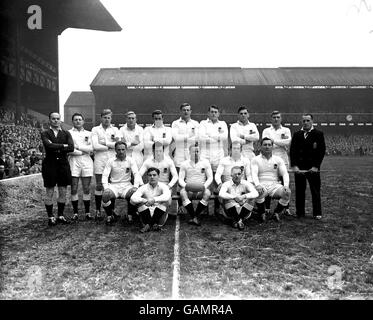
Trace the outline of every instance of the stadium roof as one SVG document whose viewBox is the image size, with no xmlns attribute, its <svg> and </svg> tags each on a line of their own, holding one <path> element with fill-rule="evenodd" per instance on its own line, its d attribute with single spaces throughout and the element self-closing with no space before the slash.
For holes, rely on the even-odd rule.
<svg viewBox="0 0 373 320">
<path fill-rule="evenodd" d="M 318 85 L 373 85 L 373 68 L 358 67 L 324 68 L 304 68 L 300 67 L 298 68 L 104 68 L 100 70 L 92 82 L 90 87 L 103 86 L 192 86 L 217 86 L 222 85 L 226 86 L 230 85 L 234 86 L 251 85 L 276 85 L 280 86 L 307 85 L 313 86 Z"/>
<path fill-rule="evenodd" d="M 83 91 L 85 92 L 79 91 L 73 91 L 68 98 L 65 103 L 65 106 L 90 106 L 95 105 L 95 98 L 92 92 L 88 91 Z"/>
</svg>

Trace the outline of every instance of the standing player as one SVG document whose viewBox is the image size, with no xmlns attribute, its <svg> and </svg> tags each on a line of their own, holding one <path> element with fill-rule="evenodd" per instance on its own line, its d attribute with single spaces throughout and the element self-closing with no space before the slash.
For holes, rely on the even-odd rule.
<svg viewBox="0 0 373 320">
<path fill-rule="evenodd" d="M 138 168 L 141 168 L 143 161 L 143 156 L 142 152 L 144 148 L 144 144 L 143 135 L 144 129 L 137 124 L 137 118 L 135 112 L 129 111 L 126 116 L 126 124 L 120 128 L 120 132 L 122 136 L 122 141 L 126 143 L 128 156 L 135 160 Z"/>
<path fill-rule="evenodd" d="M 242 179 L 244 173 L 241 166 L 234 166 L 231 170 L 231 175 L 232 179 L 223 183 L 219 193 L 219 197 L 223 200 L 226 211 L 228 216 L 232 218 L 233 222 L 233 227 L 243 231 L 244 228 L 244 220 L 250 218 L 253 208 L 253 199 L 257 198 L 259 194 L 252 184 L 246 180 Z"/>
<path fill-rule="evenodd" d="M 219 118 L 220 113 L 218 106 L 212 105 L 208 109 L 208 119 L 200 121 L 199 133 L 199 137 L 201 149 L 201 158 L 206 159 L 210 162 L 212 169 L 214 175 L 215 175 L 219 162 L 227 153 L 226 149 L 227 145 L 228 135 L 228 129 L 227 125 L 225 121 L 220 121 Z M 218 196 L 214 200 L 214 207 L 215 213 L 216 215 L 219 211 L 220 204 Z M 210 187 L 211 192 L 216 192 L 217 184 L 213 181 Z"/>
<path fill-rule="evenodd" d="M 141 178 L 138 173 L 136 162 L 131 158 L 126 156 L 127 147 L 125 142 L 119 141 L 115 143 L 115 148 L 116 156 L 108 160 L 102 175 L 102 182 L 104 189 L 102 201 L 103 201 L 103 206 L 106 212 L 107 216 L 106 224 L 113 224 L 119 216 L 114 213 L 115 203 L 115 198 L 125 198 L 128 202 L 128 215 L 133 216 L 137 210 L 130 202 L 130 198 L 140 184 L 141 182 Z M 132 174 L 134 177 L 134 184 L 131 183 Z M 109 181 L 109 175 L 110 177 L 110 184 Z"/>
<path fill-rule="evenodd" d="M 208 201 L 211 195 L 210 191 L 208 188 L 213 180 L 212 170 L 209 161 L 205 159 L 200 159 L 200 147 L 192 145 L 189 149 L 190 159 L 185 161 L 181 165 L 179 175 L 179 184 L 181 188 L 180 193 L 183 205 L 186 209 L 191 218 L 188 223 L 199 226 L 201 225 L 200 220 L 200 214 L 208 205 Z M 186 189 L 187 184 L 203 184 L 204 190 L 197 193 L 191 192 Z M 195 211 L 191 201 L 192 197 L 202 198 L 198 204 L 198 205 Z"/>
<path fill-rule="evenodd" d="M 238 109 L 239 118 L 237 122 L 231 125 L 230 132 L 230 136 L 232 143 L 239 142 L 242 146 L 242 152 L 243 156 L 250 159 L 255 156 L 253 143 L 259 140 L 259 132 L 255 123 L 249 122 L 249 114 L 247 106 L 240 106 Z"/>
<path fill-rule="evenodd" d="M 174 161 L 176 168 L 179 173 L 180 167 L 183 162 L 189 159 L 189 147 L 197 142 L 198 142 L 199 128 L 199 123 L 191 118 L 192 109 L 189 103 L 182 103 L 180 106 L 180 111 L 181 115 L 180 118 L 172 122 L 171 128 L 172 130 L 172 136 L 175 142 L 175 146 Z M 181 200 L 178 200 L 179 206 L 179 210 L 182 211 L 182 207 Z"/>
<path fill-rule="evenodd" d="M 49 116 L 50 129 L 41 132 L 41 138 L 46 154 L 45 158 L 42 163 L 42 174 L 44 185 L 46 189 L 45 207 L 49 218 L 48 223 L 50 226 L 54 226 L 58 222 L 64 224 L 69 223 L 63 215 L 66 199 L 66 190 L 68 185 L 71 185 L 71 173 L 69 163 L 66 155 L 74 150 L 74 143 L 69 131 L 62 129 L 61 126 L 60 114 L 56 112 L 51 112 Z M 53 214 L 53 199 L 54 189 L 57 184 L 58 190 L 58 197 L 57 201 L 58 211 L 58 218 L 56 219 Z"/>
<path fill-rule="evenodd" d="M 267 217 L 265 210 L 265 197 L 269 196 L 272 198 L 280 199 L 276 208 L 275 208 L 273 216 L 276 221 L 280 221 L 280 217 L 279 215 L 286 207 L 289 202 L 291 193 L 289 186 L 289 175 L 284 162 L 279 156 L 272 155 L 273 143 L 270 138 L 263 138 L 261 142 L 261 154 L 255 157 L 251 161 L 251 170 L 253 182 L 260 196 L 256 200 L 258 211 L 263 222 L 266 221 Z M 283 176 L 283 186 L 279 181 L 279 176 Z"/>
<path fill-rule="evenodd" d="M 320 192 L 321 186 L 320 167 L 324 157 L 326 148 L 323 132 L 320 131 L 314 128 L 313 123 L 313 116 L 310 114 L 306 114 L 302 116 L 303 125 L 302 129 L 298 131 L 294 134 L 292 143 L 290 149 L 290 155 L 291 165 L 294 171 L 296 194 L 295 200 L 296 204 L 296 213 L 298 217 L 305 217 L 305 193 L 307 181 L 308 180 L 310 187 L 312 197 L 313 217 L 318 220 L 322 219 L 321 200 Z M 307 170 L 307 172 L 300 173 L 299 170 Z"/>
<path fill-rule="evenodd" d="M 158 231 L 163 226 L 167 219 L 167 208 L 171 201 L 171 193 L 169 188 L 163 183 L 159 181 L 160 169 L 152 167 L 147 170 L 148 183 L 142 186 L 131 196 L 131 204 L 138 206 L 139 215 L 143 225 L 143 227 L 139 232 L 146 232 L 150 230 Z"/>
<path fill-rule="evenodd" d="M 163 123 L 163 115 L 161 110 L 155 110 L 152 114 L 153 121 L 154 121 L 153 125 L 149 126 L 144 129 L 144 160 L 149 159 L 147 158 L 152 158 L 153 154 L 152 148 L 155 143 L 161 144 L 164 148 L 164 152 L 169 156 L 169 146 L 172 140 L 172 133 L 170 127 L 166 127 Z"/>
<path fill-rule="evenodd" d="M 112 111 L 109 109 L 104 109 L 101 114 L 101 124 L 98 126 L 92 128 L 92 140 L 94 152 L 94 169 L 96 184 L 95 192 L 96 214 L 96 220 L 102 220 L 103 218 L 101 214 L 101 206 L 103 190 L 102 179 L 102 174 L 104 170 L 105 166 L 109 159 L 115 157 L 115 149 L 114 151 L 115 144 L 121 137 L 119 129 L 111 124 L 112 116 Z"/>
<path fill-rule="evenodd" d="M 83 115 L 79 113 L 75 113 L 72 117 L 73 128 L 69 130 L 74 142 L 74 151 L 69 154 L 69 162 L 72 176 L 71 193 L 71 201 L 74 213 L 73 218 L 74 220 L 78 220 L 78 190 L 79 178 L 81 178 L 83 190 L 83 201 L 85 209 L 85 215 L 87 220 L 91 220 L 93 218 L 90 213 L 90 200 L 91 196 L 90 191 L 90 185 L 93 174 L 93 161 L 90 155 L 93 150 L 91 135 L 91 132 L 84 129 L 84 119 Z"/>
<path fill-rule="evenodd" d="M 272 123 L 270 127 L 264 129 L 262 133 L 262 139 L 266 137 L 271 139 L 273 142 L 273 152 L 272 150 L 273 155 L 279 156 L 284 162 L 287 169 L 289 169 L 289 163 L 288 152 L 290 147 L 291 139 L 291 134 L 290 129 L 282 126 L 282 117 L 280 111 L 273 111 L 271 114 L 271 121 Z M 270 207 L 270 197 L 267 197 L 265 201 L 266 205 L 266 210 L 269 211 Z M 291 216 L 293 215 L 290 211 L 288 207 L 284 210 L 284 214 Z"/>
</svg>

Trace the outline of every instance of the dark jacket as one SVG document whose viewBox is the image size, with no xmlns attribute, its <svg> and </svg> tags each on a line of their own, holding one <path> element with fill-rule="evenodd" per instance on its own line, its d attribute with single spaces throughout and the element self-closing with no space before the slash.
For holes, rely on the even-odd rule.
<svg viewBox="0 0 373 320">
<path fill-rule="evenodd" d="M 71 135 L 68 131 L 63 129 L 58 131 L 57 137 L 56 138 L 52 129 L 47 129 L 41 133 L 41 138 L 45 149 L 46 155 L 46 160 L 67 160 L 67 154 L 74 151 L 74 143 Z M 65 147 L 62 145 L 66 144 L 69 146 Z"/>
<path fill-rule="evenodd" d="M 322 131 L 320 131 L 315 128 L 309 132 L 307 138 L 304 138 L 304 131 L 300 130 L 294 133 L 291 144 L 290 149 L 290 160 L 291 166 L 298 166 L 302 170 L 307 170 L 313 167 L 320 169 L 320 167 L 324 157 L 326 149 L 324 136 Z"/>
</svg>

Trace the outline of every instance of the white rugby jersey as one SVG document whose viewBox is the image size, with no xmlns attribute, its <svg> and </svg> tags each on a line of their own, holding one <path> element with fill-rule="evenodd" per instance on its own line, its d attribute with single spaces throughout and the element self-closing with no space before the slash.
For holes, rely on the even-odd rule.
<svg viewBox="0 0 373 320">
<path fill-rule="evenodd" d="M 142 166 L 139 171 L 140 176 L 143 176 L 149 168 L 154 167 L 160 170 L 160 174 L 159 181 L 162 182 L 171 187 L 178 181 L 178 176 L 176 168 L 172 160 L 172 159 L 167 156 L 163 159 L 164 160 L 158 161 L 154 160 L 154 158 L 150 158 L 145 160 Z M 172 176 L 171 182 L 170 179 L 170 173 Z"/>
<path fill-rule="evenodd" d="M 230 136 L 232 143 L 239 142 L 242 146 L 242 152 L 243 156 L 248 157 L 252 157 L 252 153 L 254 150 L 253 142 L 258 141 L 259 139 L 259 132 L 255 124 L 249 121 L 245 126 L 241 121 L 237 121 L 237 122 L 231 125 L 230 132 Z M 240 135 L 244 135 L 244 139 L 241 138 Z"/>
<path fill-rule="evenodd" d="M 131 201 L 135 203 L 141 203 L 143 199 L 150 200 L 148 199 L 154 198 L 155 202 L 153 206 L 157 206 L 160 203 L 168 202 L 170 200 L 171 196 L 171 192 L 169 188 L 164 183 L 160 182 L 159 181 L 155 187 L 154 187 L 149 184 L 150 183 L 145 184 L 137 189 L 131 198 Z M 163 208 L 164 212 L 166 209 L 164 206 Z"/>
<path fill-rule="evenodd" d="M 92 128 L 92 141 L 93 147 L 95 154 L 106 151 L 109 151 L 115 155 L 114 147 L 118 137 L 119 141 L 121 137 L 121 136 L 118 128 L 110 124 L 110 125 L 106 130 L 101 124 L 98 126 L 96 126 Z M 100 142 L 104 142 L 107 144 L 105 145 L 101 144 Z"/>
<path fill-rule="evenodd" d="M 170 127 L 165 127 L 167 126 L 162 125 L 162 127 L 156 127 L 154 124 L 150 126 L 145 128 L 143 133 L 144 147 L 144 159 L 147 159 L 153 156 L 152 149 L 153 144 L 156 142 L 162 144 L 164 148 L 164 152 L 167 156 L 169 153 L 169 146 L 172 140 L 172 132 Z"/>
<path fill-rule="evenodd" d="M 206 189 L 213 181 L 213 176 L 211 166 L 208 160 L 204 159 L 200 159 L 196 164 L 191 160 L 187 160 L 182 163 L 180 168 L 179 177 L 179 184 L 183 189 L 187 183 L 203 183 Z"/>
<path fill-rule="evenodd" d="M 128 156 L 123 160 L 119 160 L 117 157 L 109 159 L 104 169 L 102 176 L 102 183 L 105 190 L 109 184 L 108 179 L 110 175 L 111 180 L 110 184 L 123 183 L 131 183 L 131 172 L 134 176 L 134 185 L 135 187 L 139 186 L 141 182 L 141 178 L 138 172 L 138 169 L 135 160 Z"/>
<path fill-rule="evenodd" d="M 141 167 L 143 160 L 143 156 L 142 151 L 144 148 L 144 144 L 143 135 L 144 129 L 140 126 L 136 124 L 134 129 L 130 130 L 127 126 L 127 124 L 126 124 L 120 128 L 120 133 L 124 141 L 127 145 L 127 155 L 135 160 L 138 167 Z M 131 145 L 131 143 L 139 143 L 136 145 Z"/>
<path fill-rule="evenodd" d="M 189 146 L 193 144 L 198 141 L 199 131 L 199 123 L 196 121 L 191 119 L 187 122 L 180 118 L 172 122 L 172 127 L 171 125 L 172 132 L 172 136 L 175 141 L 175 148 L 174 162 L 176 167 L 180 167 L 181 163 L 186 160 L 190 158 L 189 155 Z"/>
<path fill-rule="evenodd" d="M 226 122 L 218 120 L 215 124 L 209 119 L 200 121 L 199 133 L 199 137 L 201 148 L 201 158 L 209 159 L 212 166 L 215 170 L 218 165 L 220 160 L 224 157 L 225 153 L 224 153 L 227 148 L 228 132 L 228 128 Z"/>
<path fill-rule="evenodd" d="M 74 152 L 69 153 L 69 156 L 73 157 L 77 156 L 88 157 L 90 158 L 90 154 L 93 150 L 93 146 L 92 141 L 91 132 L 85 129 L 79 130 L 75 128 L 73 128 L 69 130 L 74 142 Z M 77 146 L 80 149 L 76 149 Z"/>
<path fill-rule="evenodd" d="M 238 160 L 234 160 L 231 156 L 227 156 L 220 160 L 215 176 L 215 180 L 218 185 L 223 182 L 230 181 L 231 179 L 231 169 L 235 166 L 243 167 L 243 171 L 245 179 L 252 183 L 250 159 L 241 156 Z"/>
<path fill-rule="evenodd" d="M 283 127 L 281 124 L 280 127 L 276 130 L 272 125 L 269 127 L 264 129 L 262 133 L 262 139 L 266 137 L 274 141 L 272 154 L 281 157 L 284 161 L 286 166 L 288 167 L 289 166 L 289 162 L 288 153 L 291 141 L 291 133 L 289 128 Z"/>
<path fill-rule="evenodd" d="M 253 185 L 249 182 L 245 180 L 241 179 L 241 180 L 240 184 L 236 185 L 232 180 L 224 182 L 221 188 L 218 196 L 225 200 L 232 200 L 236 197 L 238 196 L 245 195 L 246 200 L 247 199 L 253 199 L 257 197 L 259 195 L 257 191 Z"/>
<path fill-rule="evenodd" d="M 284 186 L 289 187 L 289 175 L 287 169 L 283 160 L 278 156 L 273 155 L 268 159 L 261 154 L 251 159 L 251 170 L 253 182 L 255 186 L 262 184 L 271 184 L 275 183 L 279 181 L 279 176 L 283 176 Z"/>
</svg>

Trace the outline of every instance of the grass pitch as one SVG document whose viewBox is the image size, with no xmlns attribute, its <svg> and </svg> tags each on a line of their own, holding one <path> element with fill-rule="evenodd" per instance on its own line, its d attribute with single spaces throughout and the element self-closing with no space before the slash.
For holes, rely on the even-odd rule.
<svg viewBox="0 0 373 320">
<path fill-rule="evenodd" d="M 180 297 L 185 299 L 373 299 L 373 220 L 371 210 L 373 206 L 372 192 L 373 168 L 371 157 L 326 157 L 321 169 L 334 171 L 322 173 L 322 200 L 324 219 L 320 221 L 311 220 L 311 206 L 309 190 L 307 196 L 308 218 L 300 220 L 286 216 L 279 224 L 273 221 L 263 224 L 251 220 L 246 230 L 242 232 L 222 224 L 213 217 L 205 217 L 201 227 L 189 226 L 185 216 L 180 216 Z M 175 220 L 170 218 L 162 231 L 139 234 L 137 225 L 129 225 L 121 221 L 113 226 L 83 220 L 68 226 L 48 227 L 42 196 L 44 192 L 40 178 L 5 184 L 0 184 L 0 191 L 2 195 L 0 221 L 0 298 L 5 299 L 171 299 L 172 272 Z M 117 213 L 125 209 L 125 201 L 118 201 Z M 67 216 L 71 214 L 71 204 L 65 210 Z M 290 205 L 294 209 L 294 197 Z"/>
</svg>

